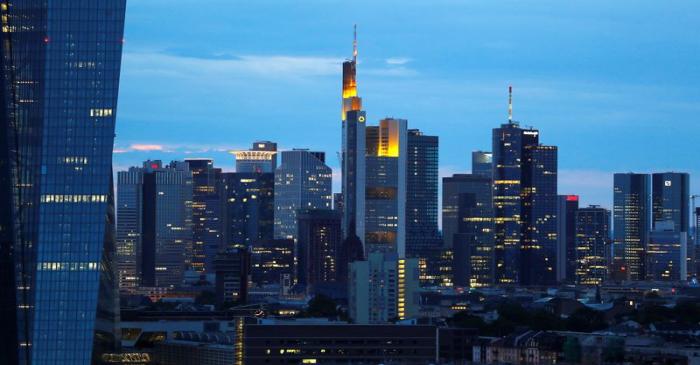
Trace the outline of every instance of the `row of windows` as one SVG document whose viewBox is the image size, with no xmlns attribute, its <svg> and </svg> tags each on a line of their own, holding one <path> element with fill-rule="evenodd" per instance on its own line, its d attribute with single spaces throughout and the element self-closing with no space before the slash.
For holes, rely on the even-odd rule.
<svg viewBox="0 0 700 365">
<path fill-rule="evenodd" d="M 107 202 L 107 195 L 82 195 L 60 194 L 49 194 L 41 196 L 41 203 L 86 203 Z"/>
<path fill-rule="evenodd" d="M 92 271 L 97 270 L 98 266 L 99 266 L 98 262 L 43 262 L 37 264 L 37 270 L 42 271 Z"/>
</svg>

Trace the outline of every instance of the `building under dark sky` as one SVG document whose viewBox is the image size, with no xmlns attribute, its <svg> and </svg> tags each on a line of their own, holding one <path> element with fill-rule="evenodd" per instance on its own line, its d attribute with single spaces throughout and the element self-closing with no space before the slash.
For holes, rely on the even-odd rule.
<svg viewBox="0 0 700 365">
<path fill-rule="evenodd" d="M 615 173 L 614 178 L 613 236 L 613 270 L 620 271 L 623 276 L 631 280 L 645 280 L 645 252 L 649 239 L 649 233 L 651 229 L 651 183 L 649 174 L 623 173 Z"/>
<path fill-rule="evenodd" d="M 539 131 L 532 129 L 521 129 L 518 123 L 510 121 L 493 130 L 493 170 L 495 225 L 495 250 L 496 282 L 502 284 L 537 285 L 549 285 L 556 282 L 556 253 L 557 169 L 557 147 L 539 145 Z"/>
<path fill-rule="evenodd" d="M 339 266 L 348 264 L 341 261 L 341 218 L 337 211 L 325 210 L 301 209 L 297 214 L 298 224 L 298 246 L 297 273 L 298 283 L 305 286 L 308 293 L 313 294 L 323 293 L 332 297 L 334 292 L 341 291 L 343 295 L 345 291 L 339 288 Z"/>
<path fill-rule="evenodd" d="M 557 205 L 557 282 L 574 282 L 576 269 L 576 247 L 575 236 L 576 238 L 575 217 L 576 211 L 579 206 L 579 197 L 576 195 L 559 195 Z"/>
<path fill-rule="evenodd" d="M 260 241 L 269 241 L 273 239 L 274 199 L 274 173 L 222 173 L 221 191 L 223 202 L 222 228 L 223 236 L 223 249 L 238 247 L 249 247 Z"/>
<path fill-rule="evenodd" d="M 2 101 L 0 107 L 0 311 L 3 317 L 3 329 L 0 335 L 0 364 L 90 364 L 98 361 L 101 352 L 115 350 L 117 310 L 116 275 L 114 264 L 114 214 L 112 161 L 123 38 L 125 0 L 77 2 L 67 0 L 45 1 L 26 0 L 0 3 L 2 23 Z"/>
<path fill-rule="evenodd" d="M 221 185 L 221 168 L 214 168 L 212 159 L 186 159 L 193 176 L 192 220 L 193 240 L 192 248 L 191 269 L 201 273 L 213 273 L 213 260 L 223 241 L 222 229 L 221 225 L 222 201 L 219 190 Z"/>
<path fill-rule="evenodd" d="M 588 206 L 590 207 L 580 208 L 575 211 L 575 256 L 568 259 L 574 262 L 575 266 L 575 283 L 582 285 L 599 285 L 607 279 L 610 241 L 610 222 L 611 214 L 609 210 L 596 206 Z"/>
</svg>

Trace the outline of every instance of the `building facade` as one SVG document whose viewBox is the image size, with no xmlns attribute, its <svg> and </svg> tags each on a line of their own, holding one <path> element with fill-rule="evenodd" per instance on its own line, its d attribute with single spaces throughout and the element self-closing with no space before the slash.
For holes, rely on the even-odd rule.
<svg viewBox="0 0 700 365">
<path fill-rule="evenodd" d="M 221 191 L 223 202 L 223 224 L 222 228 L 223 236 L 223 249 L 241 247 L 250 247 L 261 241 L 273 240 L 274 203 L 274 173 L 239 173 L 222 173 Z"/>
<path fill-rule="evenodd" d="M 532 129 L 521 129 L 518 123 L 510 121 L 493 130 L 493 175 L 494 193 L 493 198 L 495 222 L 495 252 L 496 282 L 500 284 L 533 285 L 550 285 L 556 283 L 557 179 L 557 148 L 553 146 L 544 146 L 539 143 L 539 131 Z"/>
<path fill-rule="evenodd" d="M 220 190 L 222 169 L 215 168 L 211 159 L 186 159 L 193 176 L 193 197 L 192 201 L 193 241 L 191 269 L 201 273 L 210 273 L 213 269 L 213 260 L 223 242 L 222 227 L 222 200 Z"/>
<path fill-rule="evenodd" d="M 250 269 L 250 250 L 246 248 L 229 248 L 220 252 L 215 256 L 213 264 L 216 280 L 215 284 L 216 292 L 216 301 L 218 306 L 222 307 L 226 305 L 239 305 L 245 303 L 247 299 L 248 285 Z"/>
<path fill-rule="evenodd" d="M 255 141 L 251 149 L 229 152 L 234 155 L 236 160 L 236 172 L 243 173 L 273 173 L 277 167 L 277 144 L 269 141 Z"/>
<path fill-rule="evenodd" d="M 173 288 L 181 284 L 186 270 L 190 267 L 192 256 L 193 227 L 192 222 L 192 211 L 193 197 L 192 174 L 187 163 L 175 161 L 164 167 L 160 160 L 144 161 L 143 167 L 132 167 L 127 171 L 118 171 L 118 191 L 123 192 L 118 195 L 117 213 L 120 218 L 117 225 L 117 260 L 119 272 L 119 281 L 125 291 L 135 287 L 154 287 Z"/>
<path fill-rule="evenodd" d="M 400 259 L 393 253 L 374 252 L 369 254 L 366 261 L 357 261 L 350 263 L 348 289 L 349 289 L 348 300 L 349 314 L 354 323 L 363 324 L 387 323 L 391 320 L 411 318 L 418 314 L 420 304 L 418 259 Z"/>
<path fill-rule="evenodd" d="M 341 265 L 342 236 L 341 231 L 341 216 L 333 210 L 322 210 L 304 209 L 298 211 L 298 231 L 297 235 L 298 240 L 297 271 L 297 282 L 306 287 L 307 293 L 316 294 L 323 293 L 330 297 L 335 296 L 332 292 L 340 290 L 339 266 Z"/>
<path fill-rule="evenodd" d="M 559 195 L 557 202 L 557 282 L 574 282 L 576 274 L 576 212 L 579 206 L 579 197 L 576 195 Z"/>
<path fill-rule="evenodd" d="M 493 159 L 493 155 L 491 152 L 477 151 L 472 151 L 472 174 L 477 175 L 485 176 L 490 178 L 492 177 L 493 169 L 492 163 Z"/>
<path fill-rule="evenodd" d="M 617 173 L 614 177 L 613 240 L 613 270 L 624 272 L 623 276 L 631 280 L 642 280 L 646 277 L 645 270 L 645 253 L 651 229 L 651 204 L 650 200 L 651 190 L 649 174 Z"/>
<path fill-rule="evenodd" d="M 577 209 L 575 213 L 575 254 L 574 259 L 576 267 L 575 276 L 575 282 L 580 285 L 600 285 L 608 278 L 608 265 L 611 254 L 610 249 L 610 221 L 611 215 L 609 210 L 596 206 L 590 206 L 583 208 Z"/>
<path fill-rule="evenodd" d="M 274 201 L 275 205 L 274 220 L 274 238 L 279 239 L 297 239 L 297 211 L 301 209 L 315 209 L 328 210 L 332 208 L 333 199 L 332 192 L 332 170 L 325 163 L 325 153 L 296 149 L 291 151 L 283 151 L 280 165 L 275 172 L 275 178 Z"/>
<path fill-rule="evenodd" d="M 0 109 L 0 296 L 0 308 L 4 321 L 0 342 L 0 364 L 91 364 L 104 351 L 113 351 L 115 344 L 117 310 L 116 275 L 114 264 L 114 202 L 111 160 L 113 149 L 124 24 L 125 0 L 112 0 L 95 3 L 64 1 L 13 1 L 0 4 L 2 27 L 2 101 Z"/>
</svg>

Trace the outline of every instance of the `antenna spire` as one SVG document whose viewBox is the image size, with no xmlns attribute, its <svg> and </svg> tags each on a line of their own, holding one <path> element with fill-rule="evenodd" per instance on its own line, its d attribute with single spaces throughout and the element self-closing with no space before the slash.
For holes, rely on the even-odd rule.
<svg viewBox="0 0 700 365">
<path fill-rule="evenodd" d="M 509 92 L 508 111 L 508 118 L 509 122 L 512 122 L 512 114 L 513 110 L 512 105 L 512 85 L 509 85 Z"/>
<path fill-rule="evenodd" d="M 357 26 L 358 25 L 354 24 L 354 29 L 353 48 L 353 60 L 356 64 L 358 51 L 357 48 Z"/>
</svg>

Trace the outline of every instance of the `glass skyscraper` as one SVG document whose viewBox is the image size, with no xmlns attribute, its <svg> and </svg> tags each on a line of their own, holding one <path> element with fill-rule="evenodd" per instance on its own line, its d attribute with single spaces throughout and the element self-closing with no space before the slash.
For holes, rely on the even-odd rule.
<svg viewBox="0 0 700 365">
<path fill-rule="evenodd" d="M 576 269 L 575 217 L 576 211 L 579 207 L 579 197 L 576 195 L 559 195 L 557 205 L 557 282 L 565 282 L 570 283 L 574 282 Z"/>
<path fill-rule="evenodd" d="M 222 228 L 224 241 L 222 249 L 243 247 L 248 248 L 262 241 L 266 242 L 272 240 L 273 236 L 274 204 L 274 173 L 222 173 L 221 192 L 223 201 L 223 223 Z"/>
<path fill-rule="evenodd" d="M 510 121 L 493 130 L 493 175 L 494 193 L 493 198 L 495 217 L 495 252 L 496 282 L 502 284 L 537 285 L 550 285 L 556 283 L 557 181 L 557 147 L 539 145 L 539 131 L 532 129 L 522 129 L 517 122 Z"/>
<path fill-rule="evenodd" d="M 328 210 L 332 208 L 333 199 L 332 192 L 332 169 L 325 164 L 325 153 L 311 151 L 303 149 L 295 149 L 290 151 L 282 151 L 282 162 L 275 172 L 274 202 L 275 206 L 274 219 L 274 237 L 278 239 L 296 239 L 297 233 L 297 210 L 302 209 L 313 209 Z"/>
<path fill-rule="evenodd" d="M 624 173 L 616 173 L 614 177 L 613 226 L 613 275 L 627 278 L 631 280 L 645 280 L 645 252 L 649 239 L 649 233 L 651 229 L 651 204 L 650 200 L 651 190 L 650 178 L 648 174 Z"/>
<path fill-rule="evenodd" d="M 493 155 L 491 152 L 477 151 L 472 151 L 472 174 L 485 176 L 492 177 L 492 165 Z"/>
<path fill-rule="evenodd" d="M 38 1 L 27 0 L 0 2 L 2 66 L 3 70 L 0 109 L 0 272 L 0 310 L 3 317 L 3 329 L 0 335 L 0 364 L 87 364 L 98 360 L 102 352 L 114 350 L 117 312 L 116 281 L 113 263 L 114 239 L 114 221 L 111 160 L 113 147 L 125 9 L 125 0 L 85 1 L 63 0 Z"/>
<path fill-rule="evenodd" d="M 202 273 L 213 273 L 213 261 L 223 241 L 221 225 L 222 206 L 221 195 L 219 191 L 222 172 L 220 168 L 215 168 L 211 159 L 185 159 L 192 173 L 193 194 L 192 199 L 192 230 L 193 234 L 192 247 L 192 254 L 190 266 L 192 270 Z"/>
<path fill-rule="evenodd" d="M 567 261 L 573 261 L 575 265 L 575 283 L 581 285 L 599 285 L 607 279 L 609 254 L 608 250 L 610 243 L 610 211 L 604 208 L 597 206 L 589 206 L 589 207 L 577 209 L 574 214 L 575 216 L 575 256 L 567 259 Z"/>
</svg>

